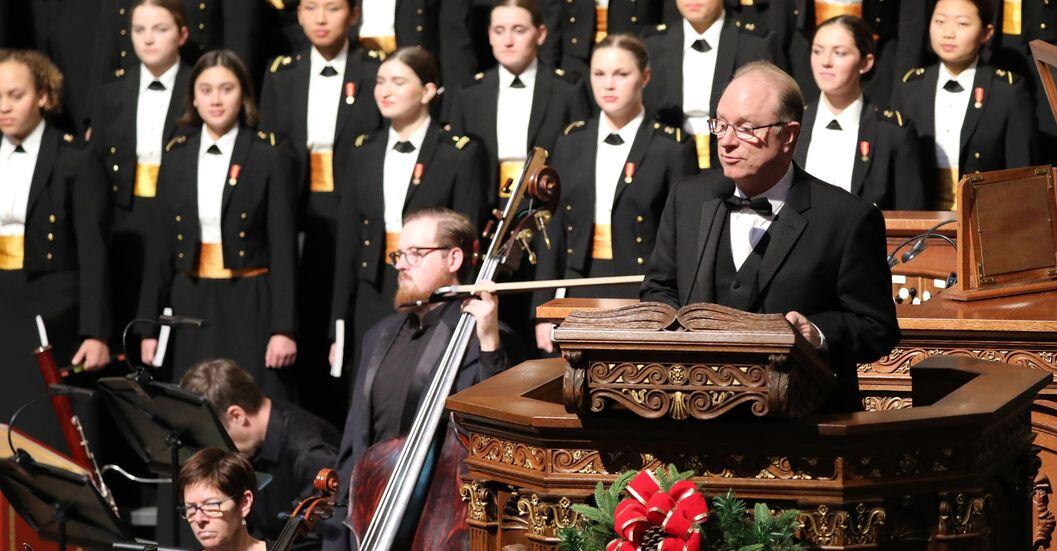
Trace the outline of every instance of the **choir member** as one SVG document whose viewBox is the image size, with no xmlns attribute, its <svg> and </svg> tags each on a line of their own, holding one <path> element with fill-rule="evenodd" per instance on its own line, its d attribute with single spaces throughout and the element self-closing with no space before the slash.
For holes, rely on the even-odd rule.
<svg viewBox="0 0 1057 551">
<path fill-rule="evenodd" d="M 841 15 L 826 21 L 817 30 L 813 41 L 811 59 L 816 83 L 821 92 L 817 100 L 810 102 L 806 107 L 794 158 L 807 172 L 824 181 L 859 195 L 883 209 L 915 210 L 925 208 L 925 185 L 914 125 L 896 110 L 878 106 L 864 97 L 861 79 L 873 69 L 875 60 L 871 31 L 859 17 Z"/>
<path fill-rule="evenodd" d="M 563 128 L 572 121 L 587 118 L 590 114 L 586 91 L 578 77 L 570 76 L 563 70 L 543 65 L 538 60 L 539 47 L 547 39 L 548 29 L 543 23 L 542 11 L 537 0 L 500 0 L 492 10 L 488 34 L 493 53 L 500 65 L 476 76 L 474 82 L 460 90 L 454 99 L 450 121 L 453 131 L 470 135 L 482 144 L 488 155 L 489 169 L 489 205 L 497 206 L 497 198 L 506 198 L 504 190 L 500 189 L 508 178 L 517 179 L 528 151 L 535 145 L 551 151 Z"/>
<path fill-rule="evenodd" d="M 257 489 L 257 480 L 251 463 L 239 453 L 226 451 L 216 448 L 205 448 L 194 454 L 181 466 L 176 486 L 180 501 L 177 511 L 189 524 L 203 551 L 266 551 L 271 543 L 257 539 L 248 532 L 246 519 L 250 517 L 254 506 Z"/>
<path fill-rule="evenodd" d="M 421 46 L 399 49 L 380 66 L 374 91 L 375 99 L 386 124 L 384 128 L 356 138 L 345 180 L 337 184 L 342 190 L 339 215 L 332 319 L 351 323 L 352 343 L 358 347 L 365 330 L 393 311 L 393 300 L 397 285 L 397 271 L 393 268 L 391 255 L 396 251 L 404 215 L 426 207 L 444 206 L 466 215 L 476 228 L 484 225 L 487 163 L 483 149 L 467 137 L 453 134 L 441 128 L 430 116 L 430 104 L 437 96 L 438 71 L 433 56 Z"/>
<path fill-rule="evenodd" d="M 311 403 L 312 410 L 337 422 L 344 418 L 347 385 L 328 384 L 326 349 L 333 283 L 339 191 L 335 189 L 335 182 L 345 181 L 355 137 L 378 128 L 381 123 L 373 92 L 378 67 L 384 55 L 380 50 L 367 50 L 348 38 L 349 28 L 356 24 L 358 12 L 351 0 L 303 0 L 297 8 L 298 18 L 311 47 L 293 55 L 276 58 L 271 64 L 263 86 L 261 106 L 261 127 L 288 138 L 295 154 L 295 171 L 298 193 L 298 218 L 303 237 L 299 264 L 300 352 L 300 388 L 315 393 L 333 393 Z"/>
<path fill-rule="evenodd" d="M 676 0 L 681 17 L 677 23 L 657 26 L 656 32 L 646 38 L 650 59 L 654 60 L 651 82 L 645 91 L 645 105 L 649 112 L 657 116 L 663 124 L 678 128 L 690 136 L 696 144 L 699 169 L 715 168 L 716 148 L 707 128 L 707 119 L 713 115 L 720 95 L 737 67 L 754 60 L 780 58 L 779 45 L 774 35 L 763 26 L 752 23 L 743 24 L 724 9 L 723 0 Z"/>
<path fill-rule="evenodd" d="M 560 203 L 548 226 L 550 247 L 539 247 L 538 279 L 551 279 L 642 274 L 653 248 L 656 229 L 670 187 L 679 179 L 697 172 L 694 144 L 686 140 L 683 130 L 648 121 L 642 97 L 651 76 L 645 44 L 633 35 L 608 35 L 595 49 L 590 70 L 591 88 L 602 113 L 588 121 L 577 121 L 567 127 L 551 158 L 551 166 L 559 173 L 563 185 Z M 638 293 L 638 285 L 620 287 L 590 287 L 570 290 L 567 296 L 586 297 L 613 296 L 632 298 Z M 541 350 L 552 351 L 550 324 L 537 324 L 537 344 Z M 541 292 L 536 295 L 537 305 L 553 297 L 554 292 Z"/>
<path fill-rule="evenodd" d="M 101 180 L 70 134 L 63 134 L 44 118 L 61 106 L 62 74 L 43 54 L 34 51 L 0 50 L 0 305 L 0 350 L 5 350 L 4 384 L 0 386 L 0 418 L 6 419 L 21 405 L 47 391 L 31 352 L 40 343 L 34 317 L 42 316 L 57 362 L 79 364 L 91 370 L 109 363 L 107 340 L 110 328 L 106 259 L 106 199 Z M 66 449 L 54 419 L 46 415 L 28 415 L 20 418 L 20 428 L 57 449 Z"/>
<path fill-rule="evenodd" d="M 547 44 L 555 50 L 562 68 L 581 76 L 586 76 L 593 47 L 609 34 L 628 33 L 637 35 L 649 28 L 661 23 L 663 4 L 659 1 L 625 0 L 561 0 L 554 9 L 548 10 L 556 13 L 554 24 L 549 27 L 553 33 Z"/>
<path fill-rule="evenodd" d="M 269 396 L 282 399 L 291 393 L 281 369 L 294 361 L 297 352 L 293 336 L 296 328 L 295 290 L 296 234 L 293 206 L 292 161 L 272 134 L 253 130 L 258 118 L 249 76 L 239 57 L 227 49 L 206 53 L 192 69 L 188 105 L 181 122 L 193 127 L 167 143 L 158 177 L 158 210 L 151 239 L 139 309 L 141 318 L 155 319 L 164 306 L 171 304 L 174 314 L 204 319 L 208 322 L 204 327 L 174 329 L 174 380 L 178 380 L 194 362 L 217 356 L 231 358 L 250 372 Z M 143 361 L 152 362 L 158 341 L 150 337 L 141 343 Z"/>
<path fill-rule="evenodd" d="M 994 26 L 987 22 L 994 18 L 988 0 L 939 0 L 935 5 L 929 29 L 932 48 L 941 61 L 926 68 L 913 68 L 904 75 L 896 91 L 896 105 L 904 116 L 913 121 L 921 138 L 919 146 L 926 172 L 936 175 L 926 194 L 929 209 L 953 209 L 958 178 L 965 174 L 1031 165 L 1035 157 L 1035 122 L 1033 103 L 1024 80 L 1007 69 L 992 66 L 980 56 L 981 49 L 992 37 Z"/>
</svg>

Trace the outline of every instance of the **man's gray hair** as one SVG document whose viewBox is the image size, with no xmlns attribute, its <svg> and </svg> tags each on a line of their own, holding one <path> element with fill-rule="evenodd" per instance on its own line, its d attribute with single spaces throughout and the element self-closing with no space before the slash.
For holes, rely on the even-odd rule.
<svg viewBox="0 0 1057 551">
<path fill-rule="evenodd" d="M 800 88 L 796 81 L 779 67 L 768 61 L 754 61 L 742 66 L 734 73 L 732 81 L 746 75 L 753 73 L 760 73 L 774 84 L 779 91 L 779 103 L 777 113 L 777 122 L 802 122 L 805 105 L 804 99 Z"/>
</svg>

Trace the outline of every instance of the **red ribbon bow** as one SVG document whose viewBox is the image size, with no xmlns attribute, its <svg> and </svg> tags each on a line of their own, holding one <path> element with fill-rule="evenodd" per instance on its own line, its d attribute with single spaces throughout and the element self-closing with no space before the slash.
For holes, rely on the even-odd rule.
<svg viewBox="0 0 1057 551">
<path fill-rule="evenodd" d="M 675 483 L 668 492 L 661 492 L 658 480 L 651 471 L 645 470 L 637 475 L 626 488 L 631 497 L 620 502 L 614 512 L 614 529 L 618 536 L 607 545 L 606 551 L 637 551 L 647 529 L 651 526 L 660 526 L 667 536 L 657 547 L 655 551 L 700 551 L 700 534 L 695 528 L 708 518 L 707 502 L 694 483 L 686 480 Z"/>
</svg>

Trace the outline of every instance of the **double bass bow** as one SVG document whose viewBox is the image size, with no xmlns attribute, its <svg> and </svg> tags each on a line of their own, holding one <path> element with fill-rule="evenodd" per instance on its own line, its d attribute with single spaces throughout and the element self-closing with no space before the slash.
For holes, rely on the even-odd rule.
<svg viewBox="0 0 1057 551">
<path fill-rule="evenodd" d="M 452 431 L 438 434 L 446 400 L 454 383 L 468 345 L 476 329 L 473 315 L 462 313 L 446 349 L 422 398 L 407 436 L 375 444 L 366 450 L 354 467 L 350 481 L 349 522 L 360 551 L 388 551 L 399 538 L 413 549 L 448 549 L 460 530 L 465 533 L 465 517 L 454 478 L 466 453 Z M 490 242 L 481 260 L 476 283 L 493 280 L 500 266 L 514 269 L 524 254 L 532 258 L 531 241 L 538 232 L 546 242 L 545 226 L 559 199 L 560 188 L 557 173 L 545 164 L 547 152 L 537 146 L 530 154 L 520 178 L 513 184 L 508 201 L 502 212 L 496 211 L 485 233 Z M 381 479 L 387 480 L 380 495 L 370 486 Z M 442 542 L 427 541 L 426 532 L 440 535 Z M 426 500 L 438 505 L 418 514 Z M 453 475 L 447 477 L 433 476 L 434 466 L 440 471 Z"/>
</svg>

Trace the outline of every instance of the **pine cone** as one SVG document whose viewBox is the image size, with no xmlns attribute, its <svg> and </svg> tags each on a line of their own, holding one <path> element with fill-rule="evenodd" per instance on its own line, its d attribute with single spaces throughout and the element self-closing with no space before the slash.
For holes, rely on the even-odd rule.
<svg viewBox="0 0 1057 551">
<path fill-rule="evenodd" d="M 640 548 L 647 551 L 654 551 L 658 549 L 660 545 L 666 537 L 666 534 L 663 528 L 659 526 L 650 526 L 644 533 Z"/>
</svg>

